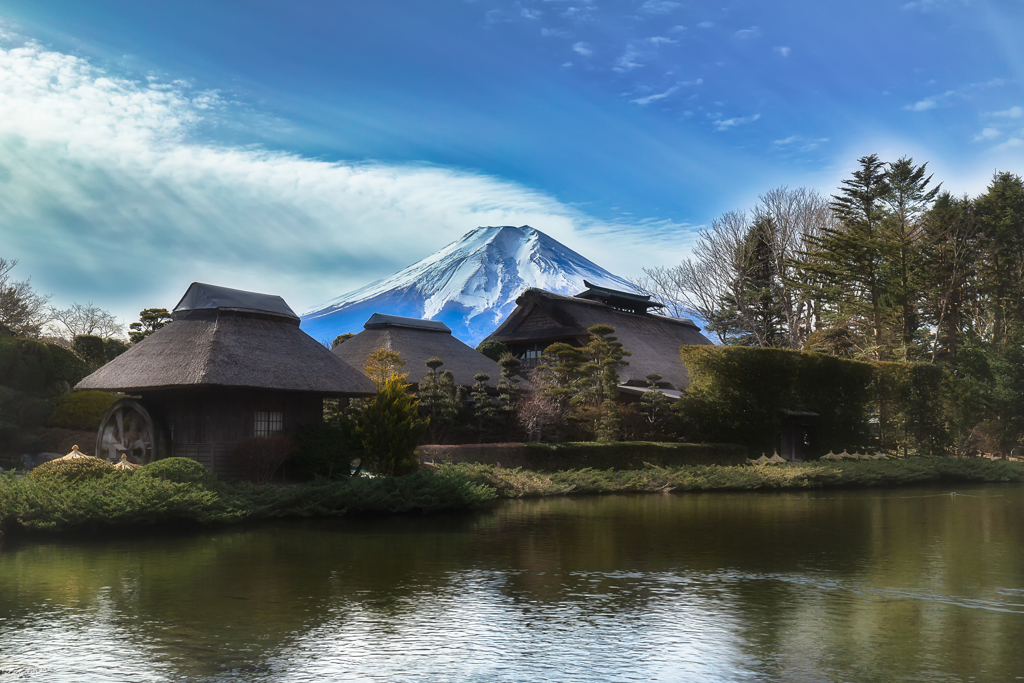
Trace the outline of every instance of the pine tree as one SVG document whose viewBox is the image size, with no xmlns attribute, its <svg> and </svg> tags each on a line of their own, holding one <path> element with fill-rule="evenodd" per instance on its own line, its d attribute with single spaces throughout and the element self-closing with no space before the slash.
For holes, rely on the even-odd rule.
<svg viewBox="0 0 1024 683">
<path fill-rule="evenodd" d="M 420 411 L 429 419 L 429 438 L 432 443 L 441 443 L 447 433 L 451 432 L 456 424 L 462 403 L 459 387 L 455 384 L 453 375 L 448 371 L 438 371 L 443 365 L 442 359 L 433 356 L 425 362 L 428 370 L 419 386 Z"/>
<path fill-rule="evenodd" d="M 996 173 L 985 194 L 976 199 L 977 212 L 981 222 L 984 257 L 980 265 L 980 274 L 983 281 L 982 289 L 986 310 L 987 335 L 994 344 L 1021 343 L 1024 339 L 1024 276 L 1024 182 L 1021 177 L 1010 173 Z"/>
<path fill-rule="evenodd" d="M 659 390 L 658 382 L 662 380 L 662 376 L 655 372 L 646 376 L 648 392 L 644 393 L 639 403 L 639 409 L 647 424 L 648 438 L 654 441 L 663 440 L 667 434 L 671 417 L 671 399 Z"/>
<path fill-rule="evenodd" d="M 378 391 L 389 381 L 394 377 L 404 381 L 410 373 L 400 373 L 401 368 L 406 364 L 398 352 L 382 348 L 371 353 L 364 365 L 364 372 L 375 384 Z"/>
<path fill-rule="evenodd" d="M 481 372 L 474 375 L 475 383 L 470 393 L 473 403 L 473 415 L 478 435 L 478 440 L 483 441 L 484 436 L 490 432 L 495 425 L 498 411 L 496 406 L 488 391 L 489 387 L 487 383 L 490 378 L 487 374 Z"/>
<path fill-rule="evenodd" d="M 501 378 L 498 383 L 498 413 L 506 428 L 506 433 L 511 432 L 521 401 L 521 391 L 518 385 L 519 383 L 518 373 L 521 366 L 521 361 L 508 352 L 501 356 L 498 362 L 501 367 Z"/>
</svg>

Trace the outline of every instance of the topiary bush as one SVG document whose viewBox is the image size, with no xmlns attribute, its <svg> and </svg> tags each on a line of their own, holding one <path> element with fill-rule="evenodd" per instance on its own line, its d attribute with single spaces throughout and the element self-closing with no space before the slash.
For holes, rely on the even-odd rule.
<svg viewBox="0 0 1024 683">
<path fill-rule="evenodd" d="M 67 460 L 60 459 L 44 463 L 36 467 L 29 473 L 29 477 L 35 481 L 42 481 L 56 478 L 71 482 L 75 482 L 100 478 L 112 473 L 118 472 L 111 464 L 98 458 L 90 457 L 84 457 Z"/>
<path fill-rule="evenodd" d="M 178 483 L 189 484 L 211 488 L 217 484 L 216 476 L 203 465 L 189 458 L 177 457 L 171 457 L 155 461 L 135 471 L 136 475 Z"/>
<path fill-rule="evenodd" d="M 49 426 L 54 427 L 91 431 L 97 431 L 105 413 L 118 399 L 117 395 L 99 391 L 82 391 L 62 395 L 55 399 L 52 413 L 49 418 Z"/>
</svg>

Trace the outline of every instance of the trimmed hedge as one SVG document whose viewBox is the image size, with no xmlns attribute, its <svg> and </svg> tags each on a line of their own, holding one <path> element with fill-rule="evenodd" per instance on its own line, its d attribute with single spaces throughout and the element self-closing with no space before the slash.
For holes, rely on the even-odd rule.
<svg viewBox="0 0 1024 683">
<path fill-rule="evenodd" d="M 98 458 L 88 457 L 68 460 L 55 460 L 44 463 L 34 468 L 28 475 L 33 481 L 44 481 L 50 479 L 61 479 L 70 483 L 79 482 L 103 477 L 109 474 L 118 472 L 111 464 Z"/>
<path fill-rule="evenodd" d="M 61 428 L 90 431 L 98 430 L 102 419 L 107 410 L 118 400 L 118 396 L 107 392 L 95 391 L 81 391 L 62 395 L 55 399 L 52 413 L 49 418 L 49 426 Z"/>
<path fill-rule="evenodd" d="M 689 432 L 706 441 L 732 441 L 747 445 L 752 451 L 769 453 L 778 448 L 784 409 L 817 413 L 815 442 L 811 446 L 810 455 L 820 455 L 826 452 L 874 447 L 890 451 L 898 448 L 924 454 L 941 453 L 949 446 L 943 400 L 946 377 L 941 367 L 919 363 L 871 363 L 849 360 L 810 352 L 750 347 L 690 346 L 681 348 L 681 356 L 690 376 L 690 386 L 678 406 L 686 420 Z M 878 419 L 880 435 L 873 445 L 868 430 L 870 419 Z"/>
<path fill-rule="evenodd" d="M 72 351 L 60 345 L 34 340 L 0 336 L 0 384 L 31 394 L 40 395 L 55 395 L 67 390 L 83 378 L 87 373 L 87 364 Z"/>
<path fill-rule="evenodd" d="M 422 446 L 417 449 L 420 460 L 441 463 L 472 463 L 547 472 L 588 468 L 596 469 L 637 470 L 649 465 L 661 466 L 706 465 L 731 465 L 744 463 L 747 457 L 746 447 L 730 444 L 707 444 L 632 442 L 598 443 L 594 442 L 553 444 L 539 443 L 493 444 L 442 446 Z"/>
<path fill-rule="evenodd" d="M 182 457 L 171 457 L 155 461 L 135 471 L 135 475 L 177 483 L 201 486 L 208 488 L 213 488 L 217 486 L 217 480 L 214 474 L 203 465 L 191 459 Z"/>
</svg>

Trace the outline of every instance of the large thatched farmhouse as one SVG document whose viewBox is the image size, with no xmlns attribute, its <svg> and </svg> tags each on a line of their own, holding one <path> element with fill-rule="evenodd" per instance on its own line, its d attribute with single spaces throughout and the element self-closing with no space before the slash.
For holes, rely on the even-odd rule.
<svg viewBox="0 0 1024 683">
<path fill-rule="evenodd" d="M 229 454 L 234 444 L 247 437 L 271 435 L 293 426 L 322 421 L 324 397 L 373 396 L 373 383 L 300 329 L 299 319 L 281 297 L 193 283 L 173 311 L 173 321 L 81 381 L 75 388 L 122 392 L 132 396 L 117 402 L 105 416 L 97 440 L 96 455 L 109 458 L 124 453 L 138 462 L 168 455 L 189 457 L 206 465 L 218 475 L 230 471 Z"/>
<path fill-rule="evenodd" d="M 401 371 L 409 373 L 408 381 L 417 386 L 423 379 L 428 370 L 425 361 L 436 356 L 445 362 L 441 369 L 452 371 L 456 385 L 469 387 L 475 384 L 474 376 L 481 372 L 489 377 L 488 384 L 495 386 L 500 376 L 501 368 L 497 363 L 455 338 L 449 328 L 442 322 L 374 313 L 364 325 L 364 330 L 333 349 L 335 355 L 353 367 L 362 369 L 369 355 L 381 348 L 398 352 L 406 363 Z"/>
<path fill-rule="evenodd" d="M 534 288 L 527 289 L 516 301 L 517 307 L 488 339 L 504 343 L 512 353 L 519 357 L 527 368 L 535 366 L 546 347 L 554 342 L 563 342 L 575 346 L 585 346 L 590 336 L 587 330 L 594 325 L 603 324 L 613 327 L 617 338 L 632 354 L 628 359 L 629 365 L 620 370 L 620 390 L 625 394 L 642 393 L 647 385 L 646 375 L 655 373 L 663 376 L 659 385 L 668 395 L 677 395 L 689 385 L 686 369 L 681 360 L 679 350 L 682 345 L 711 345 L 692 321 L 651 314 L 648 309 L 664 307 L 646 296 L 601 287 L 585 282 L 587 290 L 571 298 Z"/>
</svg>

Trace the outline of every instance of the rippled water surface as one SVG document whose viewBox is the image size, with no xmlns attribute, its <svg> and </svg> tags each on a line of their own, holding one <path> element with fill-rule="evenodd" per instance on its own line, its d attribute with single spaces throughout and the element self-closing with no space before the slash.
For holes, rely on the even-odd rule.
<svg viewBox="0 0 1024 683">
<path fill-rule="evenodd" d="M 1024 486 L 959 488 L 842 492 L 651 495 L 505 502 L 489 512 L 465 516 L 278 523 L 249 528 L 119 539 L 8 542 L 0 553 L 0 678 L 57 681 L 964 681 L 1024 681 Z"/>
</svg>

